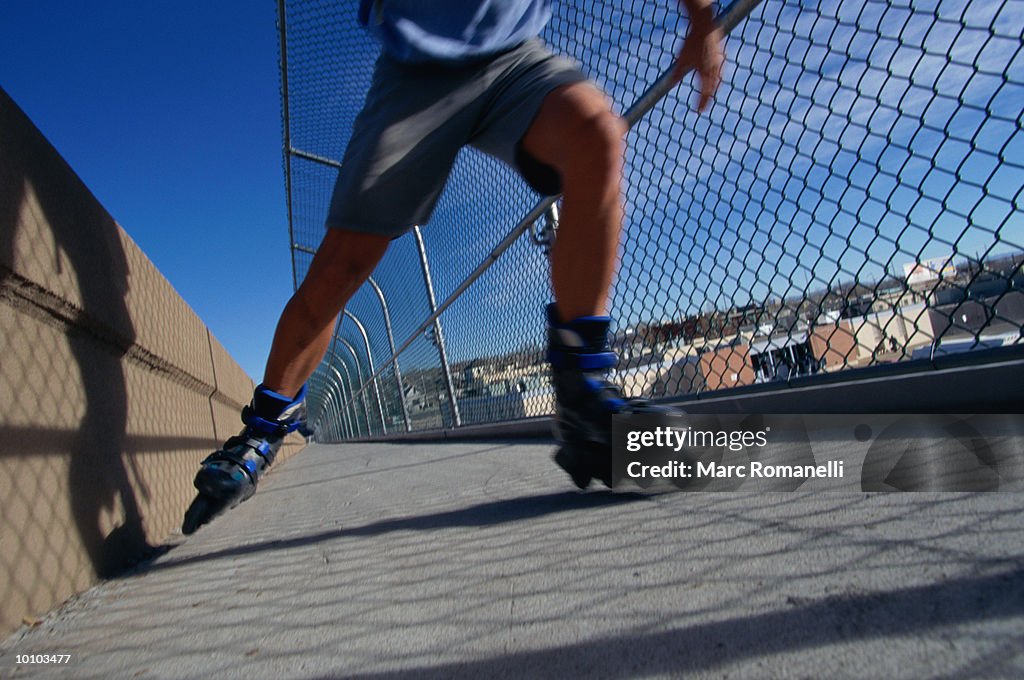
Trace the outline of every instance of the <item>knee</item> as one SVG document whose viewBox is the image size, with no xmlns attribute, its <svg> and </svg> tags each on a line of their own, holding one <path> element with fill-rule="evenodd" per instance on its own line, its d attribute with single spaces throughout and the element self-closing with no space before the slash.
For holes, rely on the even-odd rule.
<svg viewBox="0 0 1024 680">
<path fill-rule="evenodd" d="M 359 287 L 373 267 L 374 262 L 365 262 L 356 257 L 345 257 L 311 268 L 297 291 L 295 296 L 309 316 L 318 317 L 333 318 L 340 310 L 352 293 Z"/>
<path fill-rule="evenodd" d="M 625 136 L 628 129 L 624 120 L 610 110 L 602 110 L 588 115 L 576 121 L 569 131 L 571 144 L 569 156 L 566 160 L 565 174 L 584 171 L 589 175 L 595 172 L 617 176 L 621 171 L 625 149 Z"/>
</svg>

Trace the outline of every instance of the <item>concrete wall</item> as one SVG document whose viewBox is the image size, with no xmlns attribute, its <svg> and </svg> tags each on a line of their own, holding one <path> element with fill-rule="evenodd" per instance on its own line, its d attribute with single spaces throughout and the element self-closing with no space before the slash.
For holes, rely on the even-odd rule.
<svg viewBox="0 0 1024 680">
<path fill-rule="evenodd" d="M 238 410 L 251 397 L 252 382 L 17 106 L 0 89 L 0 513 L 0 632 L 5 634 L 108 575 L 112 575 L 163 542 L 177 528 L 194 492 L 190 483 L 200 460 L 240 426 Z M 286 457 L 300 448 L 302 439 L 295 436 L 281 454 Z"/>
</svg>

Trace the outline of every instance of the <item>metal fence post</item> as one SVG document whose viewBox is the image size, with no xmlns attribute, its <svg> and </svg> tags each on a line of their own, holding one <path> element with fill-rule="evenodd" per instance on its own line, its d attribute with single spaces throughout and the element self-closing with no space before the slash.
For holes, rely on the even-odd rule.
<svg viewBox="0 0 1024 680">
<path fill-rule="evenodd" d="M 333 393 L 335 400 L 335 409 L 338 422 L 336 426 L 339 439 L 354 437 L 354 428 L 351 419 L 345 406 L 345 392 L 343 384 L 333 383 L 336 391 Z"/>
<path fill-rule="evenodd" d="M 406 432 L 411 431 L 411 423 L 406 396 L 402 380 L 392 328 L 389 310 L 386 299 L 382 290 L 372 276 L 366 280 L 376 294 L 381 305 L 389 347 L 393 358 L 394 371 L 401 405 L 404 424 Z"/>
<path fill-rule="evenodd" d="M 461 424 L 461 419 L 455 395 L 454 387 L 441 327 L 439 317 L 435 317 L 433 324 L 434 332 L 441 362 L 446 391 L 448 396 L 452 416 L 453 426 L 458 428 Z M 436 302 L 429 265 L 421 232 L 419 226 L 414 226 L 413 231 L 428 296 L 431 315 L 435 314 L 437 310 Z"/>
<path fill-rule="evenodd" d="M 334 394 L 332 389 L 325 389 L 322 397 L 321 404 L 322 408 L 321 413 L 321 419 L 327 422 L 327 436 L 333 439 L 336 424 L 332 422 L 335 418 L 334 409 Z"/>
<path fill-rule="evenodd" d="M 557 232 L 560 218 L 559 205 L 557 202 L 552 202 L 546 209 L 543 214 L 543 220 L 535 222 L 530 232 L 531 239 L 534 244 L 543 248 L 545 256 L 550 259 L 552 248 L 557 237 Z"/>
<path fill-rule="evenodd" d="M 376 373 L 373 359 L 367 333 L 363 325 L 358 318 L 346 308 L 343 313 L 354 322 L 363 339 L 368 361 L 369 371 L 374 387 L 378 409 L 381 421 L 382 430 L 382 434 L 387 435 L 387 424 L 381 398 L 379 382 Z"/>
<path fill-rule="evenodd" d="M 348 406 L 352 408 L 352 416 L 354 436 L 359 436 L 359 421 L 355 414 L 354 396 L 348 399 L 343 406 L 347 411 Z M 348 386 L 350 394 L 354 395 L 355 393 L 352 387 L 351 377 L 348 368 L 343 362 L 339 362 L 345 373 L 344 383 Z M 333 364 L 328 366 L 330 370 L 334 373 L 341 383 L 342 377 Z"/>
<path fill-rule="evenodd" d="M 373 434 L 372 429 L 370 411 L 366 398 L 365 388 L 369 382 L 364 380 L 358 359 L 358 355 L 351 343 L 339 336 L 338 341 L 347 348 L 352 355 L 355 365 L 356 375 L 359 381 L 360 387 L 359 392 L 360 400 L 362 404 L 366 419 L 367 432 L 368 436 Z"/>
<path fill-rule="evenodd" d="M 319 408 L 322 411 L 321 405 L 322 401 L 319 397 L 320 393 L 320 377 L 317 372 L 314 372 L 307 381 L 306 410 L 306 418 L 307 426 L 315 433 L 319 430 L 320 414 L 313 409 Z"/>
<path fill-rule="evenodd" d="M 328 365 L 332 367 L 335 363 L 339 363 L 345 372 L 351 396 L 345 406 L 351 405 L 353 410 L 352 417 L 355 424 L 356 435 L 359 435 L 358 418 L 355 414 L 355 405 L 351 403 L 355 400 L 356 395 L 361 395 L 366 421 L 367 435 L 372 435 L 370 417 L 363 392 L 362 377 L 357 354 L 350 344 L 341 337 L 341 327 L 344 316 L 339 314 L 336 323 L 330 351 L 330 358 Z M 350 371 L 344 361 L 337 357 L 336 348 L 339 341 L 344 344 L 353 356 L 356 370 L 356 376 L 361 384 L 353 388 Z"/>
<path fill-rule="evenodd" d="M 332 417 L 334 421 L 332 424 L 337 441 L 351 436 L 349 430 L 347 417 L 343 413 L 341 409 L 341 397 L 337 391 L 342 389 L 340 385 L 333 384 L 329 394 L 330 398 L 330 403 L 333 413 Z"/>
<path fill-rule="evenodd" d="M 336 415 L 333 411 L 336 409 L 335 402 L 335 392 L 333 384 L 327 383 L 322 390 L 320 384 L 316 387 L 321 394 L 320 403 L 321 411 L 318 418 L 318 422 L 326 420 L 328 428 L 328 436 L 332 436 L 331 432 L 335 429 L 336 424 L 330 421 L 336 420 Z"/>
</svg>

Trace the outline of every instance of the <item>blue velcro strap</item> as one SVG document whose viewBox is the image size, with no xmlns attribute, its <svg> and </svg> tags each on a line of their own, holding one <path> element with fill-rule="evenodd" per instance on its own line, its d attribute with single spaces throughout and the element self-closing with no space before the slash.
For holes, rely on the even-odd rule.
<svg viewBox="0 0 1024 680">
<path fill-rule="evenodd" d="M 276 434 L 283 435 L 297 430 L 301 424 L 297 416 L 300 411 L 300 407 L 306 396 L 308 386 L 304 384 L 294 398 L 278 393 L 261 384 L 256 388 L 252 404 L 243 410 L 242 420 L 252 431 L 262 434 L 269 435 Z M 274 414 L 274 418 L 265 418 L 258 415 L 257 411 L 267 414 Z"/>
<path fill-rule="evenodd" d="M 256 387 L 256 393 L 267 396 L 282 405 L 282 412 L 300 403 L 305 399 L 307 391 L 307 385 L 303 384 L 296 396 L 292 398 L 269 389 L 262 384 Z"/>
<path fill-rule="evenodd" d="M 627 406 L 627 402 L 623 399 L 607 394 L 602 401 L 602 403 L 606 409 L 612 412 L 617 413 L 621 411 Z M 614 389 L 612 385 L 602 380 L 598 380 L 590 377 L 584 377 L 583 382 L 587 389 L 596 393 Z"/>
<path fill-rule="evenodd" d="M 267 395 L 280 402 L 286 404 L 300 400 L 298 397 L 293 400 L 292 398 L 269 389 L 262 384 L 256 387 L 256 391 L 262 394 Z"/>
<path fill-rule="evenodd" d="M 262 434 L 287 433 L 295 431 L 300 425 L 299 421 L 283 422 L 263 419 L 250 411 L 246 415 L 244 423 L 253 430 Z"/>
<path fill-rule="evenodd" d="M 613 351 L 590 354 L 581 354 L 577 355 L 578 367 L 582 370 L 594 370 L 612 368 L 617 364 L 617 356 Z"/>
<path fill-rule="evenodd" d="M 567 352 L 562 350 L 549 349 L 547 353 L 547 361 L 556 368 L 574 368 L 585 371 L 608 369 L 614 367 L 617 363 L 617 355 L 611 351 L 592 353 Z"/>
</svg>

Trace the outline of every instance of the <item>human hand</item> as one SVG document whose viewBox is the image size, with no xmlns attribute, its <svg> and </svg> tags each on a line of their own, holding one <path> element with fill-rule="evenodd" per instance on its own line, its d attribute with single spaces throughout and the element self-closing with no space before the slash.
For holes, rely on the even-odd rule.
<svg viewBox="0 0 1024 680">
<path fill-rule="evenodd" d="M 676 61 L 673 71 L 673 79 L 678 83 L 687 71 L 694 70 L 699 78 L 699 89 L 700 93 L 697 108 L 698 112 L 704 111 L 717 90 L 721 81 L 721 74 L 725 59 L 722 43 L 723 37 L 721 30 L 715 25 L 711 6 L 706 1 L 696 0 L 682 0 L 682 4 L 686 6 L 690 17 L 690 28 Z"/>
</svg>

